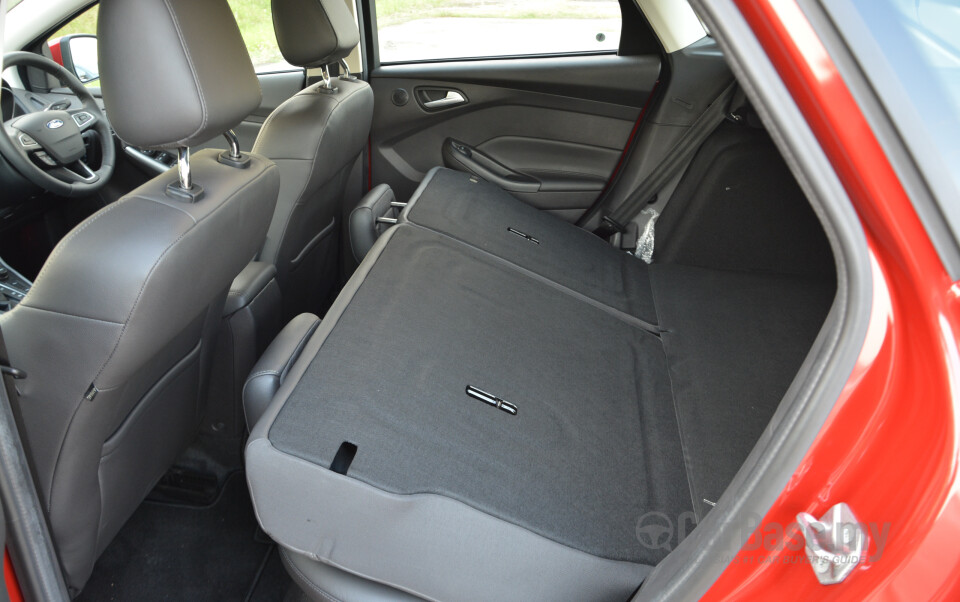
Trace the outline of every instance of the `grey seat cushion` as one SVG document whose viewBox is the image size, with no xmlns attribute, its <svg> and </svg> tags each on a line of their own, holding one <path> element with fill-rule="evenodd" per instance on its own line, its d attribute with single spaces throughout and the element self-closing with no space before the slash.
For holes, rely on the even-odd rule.
<svg viewBox="0 0 960 602">
<path fill-rule="evenodd" d="M 348 475 L 398 495 L 435 492 L 569 546 L 602 558 L 654 564 L 665 552 L 644 547 L 635 535 L 636 520 L 645 510 L 670 511 L 690 505 L 662 345 L 656 337 L 430 231 L 399 227 L 272 425 L 268 438 L 276 449 L 328 468 L 344 440 L 359 447 Z M 464 392 L 469 384 L 513 402 L 519 410 L 515 416 L 473 399 Z"/>
<path fill-rule="evenodd" d="M 666 551 L 647 548 L 636 537 L 636 521 L 645 511 L 673 512 L 691 507 L 662 347 L 656 335 L 442 235 L 402 224 L 381 237 L 307 345 L 264 417 L 254 426 L 247 449 L 247 471 L 258 518 L 266 532 L 294 553 L 432 599 L 625 599 Z M 467 384 L 492 392 L 518 405 L 515 417 L 465 395 Z M 356 457 L 344 476 L 329 468 L 344 441 L 357 445 Z"/>
<path fill-rule="evenodd" d="M 435 170 L 406 210 L 401 224 L 387 231 L 376 243 L 308 343 L 263 418 L 252 428 L 246 466 L 257 513 L 264 530 L 285 547 L 305 558 L 426 598 L 439 600 L 554 599 L 624 600 L 634 592 L 648 571 L 678 543 L 678 527 L 655 543 L 637 531 L 650 512 L 688 530 L 708 509 L 700 498 L 717 498 L 749 451 L 790 381 L 828 310 L 831 289 L 801 280 L 664 265 L 650 268 L 571 226 L 445 170 Z M 517 406 L 515 416 L 466 395 L 471 384 Z M 349 468 L 331 468 L 344 442 L 357 446 Z M 507 224 L 538 238 L 540 245 L 506 231 Z"/>
</svg>

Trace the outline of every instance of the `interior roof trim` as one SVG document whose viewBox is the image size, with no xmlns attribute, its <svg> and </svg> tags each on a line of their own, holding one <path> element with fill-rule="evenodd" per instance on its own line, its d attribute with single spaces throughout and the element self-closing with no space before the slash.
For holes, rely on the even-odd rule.
<svg viewBox="0 0 960 602">
<path fill-rule="evenodd" d="M 701 21 L 686 0 L 635 0 L 667 53 L 671 53 L 683 49 L 703 38 L 707 33 Z"/>
</svg>

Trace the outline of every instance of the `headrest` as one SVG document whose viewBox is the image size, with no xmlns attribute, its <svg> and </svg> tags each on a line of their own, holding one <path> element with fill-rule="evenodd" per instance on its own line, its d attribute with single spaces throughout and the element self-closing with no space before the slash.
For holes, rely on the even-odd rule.
<svg viewBox="0 0 960 602">
<path fill-rule="evenodd" d="M 344 0 L 272 0 L 273 23 L 279 47 L 286 61 L 294 65 L 310 68 L 320 67 L 334 63 L 347 57 L 360 40 L 358 28 Z"/>
<path fill-rule="evenodd" d="M 99 59 L 103 98 L 108 118 L 120 138 L 132 145 L 149 148 L 189 146 L 204 142 L 234 127 L 260 105 L 261 92 L 250 58 L 230 8 L 225 0 L 102 0 L 98 23 Z"/>
</svg>

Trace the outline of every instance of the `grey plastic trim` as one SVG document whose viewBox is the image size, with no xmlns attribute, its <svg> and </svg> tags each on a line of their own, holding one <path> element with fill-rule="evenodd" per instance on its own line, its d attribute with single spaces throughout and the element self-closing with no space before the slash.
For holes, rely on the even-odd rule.
<svg viewBox="0 0 960 602">
<path fill-rule="evenodd" d="M 867 331 L 872 299 L 872 276 L 863 228 L 840 182 L 820 146 L 747 23 L 731 0 L 691 0 L 692 4 L 718 40 L 746 94 L 753 103 L 824 225 L 836 258 L 838 288 L 833 307 L 809 355 L 757 445 L 715 507 L 698 526 L 649 576 L 634 600 L 690 600 L 702 597 L 727 567 L 728 558 L 738 552 L 751 533 L 746 526 L 751 518 L 764 516 L 784 488 L 824 424 L 853 369 Z"/>
<path fill-rule="evenodd" d="M 138 149 L 132 146 L 126 145 L 123 147 L 125 153 L 130 157 L 143 166 L 159 174 L 164 173 L 173 167 L 164 164 L 148 156 Z"/>
<path fill-rule="evenodd" d="M 651 90 L 645 86 L 651 86 L 660 72 L 660 59 L 657 55 L 618 56 L 613 54 L 503 59 L 488 59 L 460 62 L 399 63 L 380 66 L 371 73 L 371 79 L 409 79 L 484 85 L 544 93 L 638 107 L 642 106 Z"/>
<path fill-rule="evenodd" d="M 61 601 L 66 602 L 69 598 L 47 523 L 37 493 L 23 445 L 3 382 L 0 379 L 0 506 L 7 518 L 7 527 L 5 544 L 10 553 L 16 575 L 25 598 L 29 600 Z"/>
</svg>

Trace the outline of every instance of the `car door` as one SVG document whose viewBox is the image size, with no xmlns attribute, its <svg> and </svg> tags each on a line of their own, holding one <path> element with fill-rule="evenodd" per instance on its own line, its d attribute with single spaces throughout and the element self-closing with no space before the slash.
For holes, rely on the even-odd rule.
<svg viewBox="0 0 960 602">
<path fill-rule="evenodd" d="M 496 0 L 480 3 L 401 2 L 397 0 L 364 0 L 367 68 L 376 99 L 369 156 L 369 184 L 388 183 L 400 199 L 408 199 L 428 170 L 437 164 L 472 173 L 494 182 L 528 204 L 574 222 L 595 201 L 613 175 L 660 74 L 660 58 L 657 40 L 632 2 L 612 0 L 561 0 L 549 4 Z"/>
</svg>

